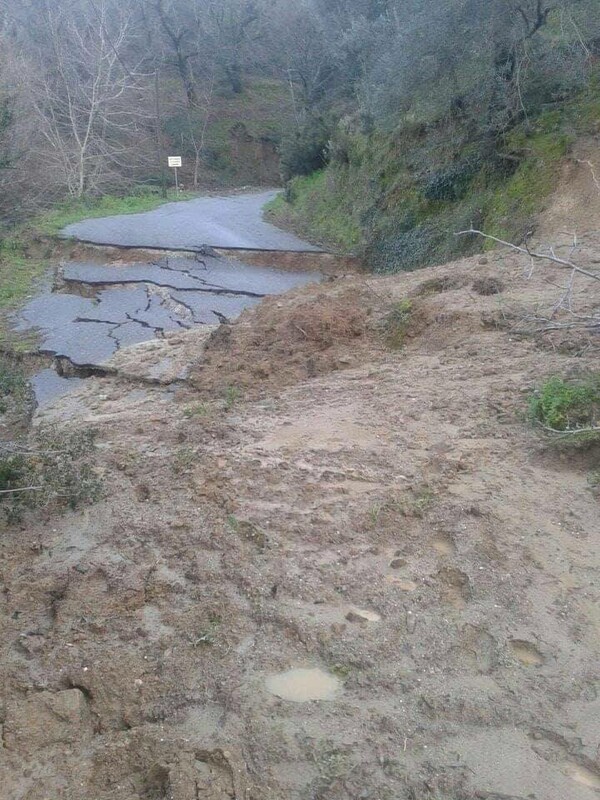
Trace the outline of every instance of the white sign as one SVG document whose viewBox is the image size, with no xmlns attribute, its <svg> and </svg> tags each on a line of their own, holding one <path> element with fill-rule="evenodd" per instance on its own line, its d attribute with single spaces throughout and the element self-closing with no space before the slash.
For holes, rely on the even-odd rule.
<svg viewBox="0 0 600 800">
<path fill-rule="evenodd" d="M 179 157 L 172 156 L 168 157 L 168 166 L 171 168 L 180 168 L 182 165 L 182 158 L 180 157 Z"/>
</svg>

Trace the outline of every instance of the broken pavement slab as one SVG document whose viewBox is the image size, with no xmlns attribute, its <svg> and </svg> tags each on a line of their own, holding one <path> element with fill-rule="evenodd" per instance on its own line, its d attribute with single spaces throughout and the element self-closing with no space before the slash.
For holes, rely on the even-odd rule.
<svg viewBox="0 0 600 800">
<path fill-rule="evenodd" d="M 209 257 L 196 258 L 183 256 L 165 256 L 153 262 L 128 264 L 119 266 L 79 262 L 66 263 L 62 269 L 62 277 L 67 285 L 79 283 L 94 286 L 137 284 L 145 283 L 176 290 L 207 292 L 215 294 L 229 293 L 260 297 L 269 294 L 279 294 L 297 286 L 321 280 L 321 273 L 314 271 L 291 271 L 268 267 L 250 266 L 233 259 Z"/>
<path fill-rule="evenodd" d="M 126 348 L 114 354 L 106 364 L 106 370 L 123 378 L 144 382 L 165 385 L 185 380 L 194 353 L 197 357 L 212 333 L 219 325 L 206 325 L 182 334 L 176 333 L 166 334 L 164 339 L 148 341 Z"/>
</svg>

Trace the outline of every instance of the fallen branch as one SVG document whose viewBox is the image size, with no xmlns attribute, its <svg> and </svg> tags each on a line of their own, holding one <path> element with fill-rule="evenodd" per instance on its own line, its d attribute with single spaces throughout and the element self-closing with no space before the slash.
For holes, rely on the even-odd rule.
<svg viewBox="0 0 600 800">
<path fill-rule="evenodd" d="M 41 491 L 45 487 L 39 486 L 30 486 L 26 487 L 10 489 L 0 490 L 0 494 L 4 494 L 17 493 L 29 491 Z"/>
<path fill-rule="evenodd" d="M 546 260 L 585 276 L 594 280 L 600 281 L 600 273 L 591 272 L 580 267 L 573 262 L 567 259 L 563 259 L 556 255 L 552 249 L 549 254 L 530 250 L 527 246 L 522 247 L 496 237 L 473 228 L 467 230 L 456 232 L 455 236 L 472 235 L 477 235 L 500 244 L 529 257 L 533 259 L 542 260 Z"/>
<path fill-rule="evenodd" d="M 541 425 L 540 427 L 545 431 L 561 437 L 573 436 L 583 434 L 593 434 L 597 433 L 600 434 L 600 426 L 562 430 L 552 428 L 552 427 Z"/>
</svg>

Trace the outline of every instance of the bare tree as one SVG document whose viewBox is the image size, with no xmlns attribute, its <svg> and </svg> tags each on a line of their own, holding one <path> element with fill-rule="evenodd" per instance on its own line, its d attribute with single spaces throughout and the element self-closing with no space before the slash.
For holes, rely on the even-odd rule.
<svg viewBox="0 0 600 800">
<path fill-rule="evenodd" d="M 177 4 L 174 0 L 154 0 L 153 6 L 162 32 L 167 45 L 166 63 L 172 64 L 175 68 L 185 93 L 189 107 L 194 108 L 198 103 L 198 98 L 192 60 L 199 55 L 197 48 L 197 31 L 193 14 L 189 14 L 189 8 L 185 9 L 188 13 L 181 13 L 181 4 Z"/>
<path fill-rule="evenodd" d="M 102 185 L 118 178 L 120 169 L 129 169 L 128 159 L 132 135 L 148 116 L 144 94 L 145 77 L 134 64 L 131 68 L 125 64 L 125 51 L 135 32 L 131 12 L 116 7 L 107 0 L 91 0 L 75 12 L 73 6 L 63 2 L 55 3 L 44 2 L 42 22 L 48 47 L 46 51 L 39 51 L 30 86 L 31 103 L 40 123 L 40 133 L 47 145 L 45 152 L 57 172 L 61 173 L 69 193 L 77 197 L 100 190 Z"/>
<path fill-rule="evenodd" d="M 218 63 L 222 80 L 234 94 L 240 94 L 243 90 L 244 57 L 247 46 L 254 38 L 253 31 L 260 18 L 259 4 L 254 0 L 210 0 L 206 4 L 207 31 L 218 58 Z"/>
<path fill-rule="evenodd" d="M 311 3 L 303 3 L 293 7 L 286 3 L 281 3 L 274 17 L 273 25 L 281 66 L 281 72 L 288 84 L 297 122 L 301 125 L 307 112 L 314 109 L 329 89 L 333 87 L 332 79 L 334 75 L 334 48 L 328 37 L 323 21 Z"/>
</svg>

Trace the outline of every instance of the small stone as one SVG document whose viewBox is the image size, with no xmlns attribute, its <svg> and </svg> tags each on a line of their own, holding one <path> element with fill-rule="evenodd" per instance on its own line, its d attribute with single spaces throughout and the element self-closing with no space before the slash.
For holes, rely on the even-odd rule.
<svg viewBox="0 0 600 800">
<path fill-rule="evenodd" d="M 135 487 L 135 493 L 137 498 L 139 502 L 147 501 L 150 497 L 151 492 L 148 486 L 144 484 L 140 484 Z"/>
<path fill-rule="evenodd" d="M 390 563 L 390 567 L 394 569 L 400 569 L 406 566 L 407 564 L 407 560 L 403 558 L 394 558 Z"/>
<path fill-rule="evenodd" d="M 351 611 L 346 614 L 346 618 L 349 622 L 354 623 L 365 624 L 367 623 L 367 619 L 354 611 Z"/>
<path fill-rule="evenodd" d="M 341 635 L 345 632 L 346 628 L 346 625 L 342 623 L 332 623 L 330 627 L 331 632 L 336 635 Z"/>
</svg>

